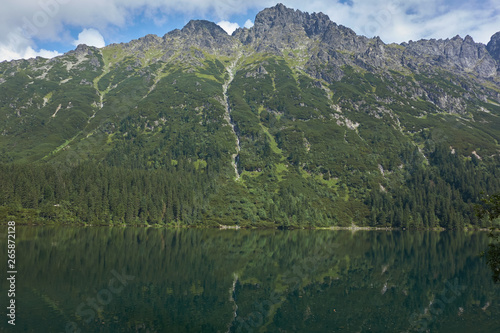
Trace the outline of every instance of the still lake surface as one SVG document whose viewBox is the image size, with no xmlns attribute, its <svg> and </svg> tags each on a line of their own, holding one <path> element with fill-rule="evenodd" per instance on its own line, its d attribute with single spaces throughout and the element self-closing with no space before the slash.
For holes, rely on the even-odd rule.
<svg viewBox="0 0 500 333">
<path fill-rule="evenodd" d="M 16 284 L 16 326 L 7 325 L 6 314 L 8 284 L 5 278 L 1 281 L 3 317 L 0 330 L 10 332 L 452 332 L 500 332 L 500 286 L 493 284 L 490 271 L 479 254 L 487 248 L 488 238 L 485 232 L 468 233 L 460 232 L 407 231 L 255 230 L 169 230 L 149 228 L 61 227 L 28 227 L 16 226 L 17 279 Z M 0 258 L 8 259 L 5 233 L 0 242 Z"/>
</svg>

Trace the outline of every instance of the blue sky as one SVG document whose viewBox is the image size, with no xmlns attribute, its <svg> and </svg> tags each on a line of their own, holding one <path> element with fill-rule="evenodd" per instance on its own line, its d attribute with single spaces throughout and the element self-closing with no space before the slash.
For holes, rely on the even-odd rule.
<svg viewBox="0 0 500 333">
<path fill-rule="evenodd" d="M 264 8 L 274 6 L 278 0 L 258 0 L 243 2 L 236 0 L 187 0 L 181 1 L 161 0 L 2 0 L 0 15 L 0 61 L 38 56 L 53 57 L 75 48 L 79 42 L 99 47 L 113 43 L 127 42 L 150 33 L 161 36 L 176 28 L 181 28 L 191 19 L 206 19 L 219 24 L 230 33 L 236 27 L 251 26 L 256 14 Z M 464 37 L 469 34 L 478 42 L 487 43 L 491 35 L 500 30 L 500 1 L 496 0 L 477 1 L 473 0 L 394 0 L 388 1 L 366 0 L 280 0 L 288 7 L 308 12 L 322 12 L 328 15 L 332 21 L 352 28 L 356 33 L 370 37 L 380 36 L 385 43 L 432 38 L 450 38 L 458 34 Z"/>
</svg>

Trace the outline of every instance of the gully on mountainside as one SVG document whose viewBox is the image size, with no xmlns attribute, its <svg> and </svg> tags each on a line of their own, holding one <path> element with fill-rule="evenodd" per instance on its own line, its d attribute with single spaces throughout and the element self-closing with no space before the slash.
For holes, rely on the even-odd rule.
<svg viewBox="0 0 500 333">
<path fill-rule="evenodd" d="M 229 75 L 229 77 L 223 85 L 223 104 L 225 108 L 225 118 L 229 125 L 236 138 L 236 153 L 232 155 L 232 164 L 235 170 L 236 178 L 238 180 L 240 176 L 238 170 L 237 163 L 238 157 L 240 150 L 240 142 L 238 134 L 235 128 L 236 124 L 231 116 L 231 110 L 229 104 L 229 99 L 227 95 L 227 91 L 229 86 L 233 80 L 236 72 L 236 65 L 241 56 L 239 52 L 236 58 L 233 62 L 232 61 L 226 69 Z"/>
</svg>

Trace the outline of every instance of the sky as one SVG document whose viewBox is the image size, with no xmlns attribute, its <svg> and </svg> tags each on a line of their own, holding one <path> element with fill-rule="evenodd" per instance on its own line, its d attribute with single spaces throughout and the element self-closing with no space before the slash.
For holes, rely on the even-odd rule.
<svg viewBox="0 0 500 333">
<path fill-rule="evenodd" d="M 311 13 L 322 12 L 328 15 L 332 21 L 351 28 L 358 34 L 370 37 L 378 36 L 386 43 L 435 38 L 451 38 L 457 35 L 464 37 L 469 34 L 475 41 L 486 44 L 494 33 L 500 30 L 500 0 L 352 0 L 250 0 L 243 2 L 239 0 L 52 0 L 3 0 L 0 9 L 0 61 L 40 56 L 48 58 L 56 56 L 73 49 L 80 43 L 100 47 L 114 43 L 126 42 L 150 34 L 161 36 L 174 29 L 181 29 L 190 19 L 204 19 L 217 23 L 230 34 L 238 27 L 251 27 L 256 14 L 265 8 L 274 6 L 279 1 L 288 7 Z"/>
</svg>

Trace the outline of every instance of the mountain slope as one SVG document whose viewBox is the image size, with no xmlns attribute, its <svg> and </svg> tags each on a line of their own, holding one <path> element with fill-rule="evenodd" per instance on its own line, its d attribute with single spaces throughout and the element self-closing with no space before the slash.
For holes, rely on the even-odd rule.
<svg viewBox="0 0 500 333">
<path fill-rule="evenodd" d="M 190 21 L 183 29 L 170 32 L 161 38 L 152 34 L 126 44 L 114 44 L 101 49 L 81 45 L 65 55 L 49 60 L 41 58 L 0 63 L 1 160 L 4 169 L 0 202 L 6 214 L 19 214 L 29 208 L 35 218 L 55 219 L 62 212 L 76 221 L 93 221 L 139 223 L 213 223 L 278 226 L 348 225 L 352 223 L 385 226 L 453 227 L 482 224 L 471 214 L 471 204 L 477 201 L 481 192 L 499 191 L 500 83 L 497 32 L 487 46 L 459 36 L 445 40 L 425 40 L 400 44 L 385 44 L 378 38 L 369 39 L 331 21 L 326 15 L 305 13 L 280 5 L 260 11 L 252 28 L 237 29 L 231 37 L 211 21 Z M 130 211 L 110 203 L 111 187 L 123 195 Z M 91 175 L 101 180 L 98 185 L 81 180 Z M 19 179 L 26 179 L 23 192 L 17 191 Z M 56 177 L 63 180 L 59 187 L 53 182 Z"/>
</svg>

